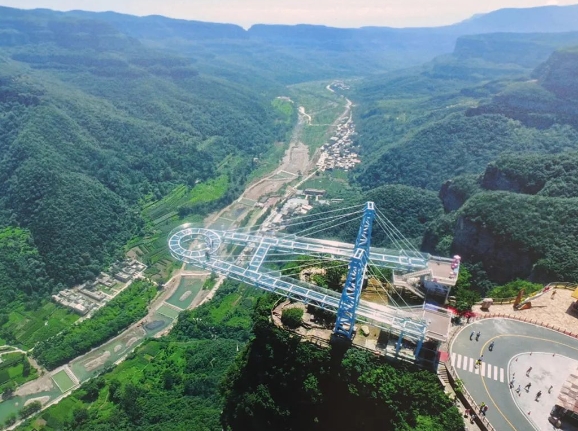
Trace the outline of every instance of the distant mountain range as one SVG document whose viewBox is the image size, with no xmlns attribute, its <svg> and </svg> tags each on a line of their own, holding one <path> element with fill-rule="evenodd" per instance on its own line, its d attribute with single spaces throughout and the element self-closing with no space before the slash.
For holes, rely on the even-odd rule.
<svg viewBox="0 0 578 431">
<path fill-rule="evenodd" d="M 29 11 L 0 7 L 0 45 L 24 44 L 39 38 L 50 38 L 55 29 L 40 23 L 61 22 L 73 19 L 94 20 L 106 23 L 125 35 L 138 39 L 144 43 L 190 57 L 196 61 L 202 72 L 204 64 L 210 72 L 223 73 L 214 66 L 221 61 L 238 66 L 238 75 L 259 73 L 263 66 L 260 62 L 272 61 L 280 66 L 270 79 L 275 81 L 294 82 L 334 76 L 356 76 L 419 65 L 439 55 L 452 52 L 460 36 L 501 32 L 531 33 L 570 32 L 578 31 L 578 5 L 568 6 L 550 6 L 520 9 L 503 9 L 470 18 L 462 22 L 447 26 L 426 28 L 400 28 L 382 27 L 338 28 L 316 25 L 275 25 L 257 24 L 246 30 L 236 25 L 172 19 L 160 16 L 139 17 L 111 12 L 100 13 L 79 11 L 59 12 L 42 9 Z M 297 63 L 302 66 L 300 70 L 294 70 Z M 260 60 L 253 59 L 257 53 Z M 274 49 L 274 54 L 266 52 Z"/>
</svg>

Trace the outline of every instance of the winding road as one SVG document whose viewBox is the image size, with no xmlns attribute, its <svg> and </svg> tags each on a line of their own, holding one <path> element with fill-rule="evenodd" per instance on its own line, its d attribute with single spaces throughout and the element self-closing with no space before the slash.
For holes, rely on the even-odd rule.
<svg viewBox="0 0 578 431">
<path fill-rule="evenodd" d="M 484 319 L 464 327 L 455 337 L 450 347 L 451 363 L 464 385 L 479 406 L 483 402 L 488 405 L 487 418 L 497 431 L 528 431 L 554 429 L 548 422 L 548 416 L 557 399 L 561 387 L 571 372 L 575 371 L 578 365 L 578 340 L 555 331 L 540 326 L 509 319 Z M 482 364 L 476 368 L 475 361 L 483 355 Z M 472 332 L 481 334 L 477 342 L 475 335 L 471 337 Z M 536 393 L 542 391 L 541 397 L 536 401 Z M 488 348 L 493 341 L 494 346 L 491 352 Z M 532 384 L 527 390 L 523 389 L 528 383 Z M 515 383 L 510 387 L 511 378 Z M 522 389 L 516 392 L 519 385 Z"/>
</svg>

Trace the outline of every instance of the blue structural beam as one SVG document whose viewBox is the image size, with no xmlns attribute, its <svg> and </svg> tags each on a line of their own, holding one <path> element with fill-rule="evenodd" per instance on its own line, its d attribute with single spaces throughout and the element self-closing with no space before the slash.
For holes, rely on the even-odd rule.
<svg viewBox="0 0 578 431">
<path fill-rule="evenodd" d="M 359 302 L 369 255 L 372 227 L 375 216 L 375 208 L 373 202 L 367 202 L 358 234 L 355 245 L 352 258 L 350 262 L 347 278 L 341 295 L 334 332 L 334 335 L 345 337 L 348 339 L 352 338 L 355 321 L 356 310 Z"/>
</svg>

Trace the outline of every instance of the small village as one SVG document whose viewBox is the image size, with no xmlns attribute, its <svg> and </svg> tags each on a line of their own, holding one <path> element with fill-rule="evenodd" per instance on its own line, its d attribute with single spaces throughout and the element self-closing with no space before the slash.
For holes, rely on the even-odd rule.
<svg viewBox="0 0 578 431">
<path fill-rule="evenodd" d="M 110 267 L 108 273 L 101 272 L 99 276 L 93 281 L 89 281 L 77 286 L 59 291 L 58 294 L 52 295 L 52 299 L 57 303 L 66 307 L 78 314 L 82 316 L 89 317 L 97 310 L 127 287 L 131 281 L 141 276 L 142 272 L 146 269 L 146 265 L 135 260 L 129 259 L 115 264 Z"/>
<path fill-rule="evenodd" d="M 321 148 L 321 153 L 316 165 L 319 171 L 330 171 L 334 169 L 342 169 L 346 172 L 354 168 L 357 164 L 361 163 L 359 156 L 355 150 L 352 137 L 356 133 L 351 114 L 341 121 L 337 126 L 335 134 Z"/>
</svg>

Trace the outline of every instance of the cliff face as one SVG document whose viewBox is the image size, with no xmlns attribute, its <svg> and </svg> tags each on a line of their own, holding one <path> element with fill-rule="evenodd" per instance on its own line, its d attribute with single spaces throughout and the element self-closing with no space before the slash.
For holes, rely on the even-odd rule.
<svg viewBox="0 0 578 431">
<path fill-rule="evenodd" d="M 475 221 L 465 216 L 460 216 L 457 220 L 454 233 L 454 238 L 452 246 L 452 252 L 460 255 L 467 262 L 482 262 L 485 270 L 494 282 L 504 283 L 517 278 L 525 278 L 531 275 L 533 264 L 536 259 L 523 245 L 509 240 L 506 236 L 498 235 L 483 224 Z"/>
<path fill-rule="evenodd" d="M 442 186 L 439 193 L 439 198 L 441 199 L 443 207 L 445 212 L 450 212 L 454 211 L 458 209 L 463 205 L 466 200 L 466 196 L 458 190 L 453 187 L 453 181 L 448 179 Z"/>
<path fill-rule="evenodd" d="M 471 196 L 480 191 L 479 178 L 477 175 L 462 175 L 451 180 L 446 181 L 442 186 L 438 195 L 441 200 L 445 212 L 447 213 L 458 210 L 467 200 Z"/>
<path fill-rule="evenodd" d="M 493 164 L 489 164 L 482 178 L 482 188 L 486 190 L 499 190 L 517 193 L 531 194 L 535 194 L 543 188 L 544 184 L 543 182 L 533 182 L 529 183 L 522 177 L 512 175 L 511 173 Z"/>
<path fill-rule="evenodd" d="M 445 238 L 452 237 L 451 252 L 462 256 L 466 262 L 480 263 L 492 281 L 503 283 L 518 278 L 526 278 L 540 282 L 578 280 L 578 152 L 566 152 L 558 155 L 542 155 L 532 154 L 504 156 L 488 165 L 476 188 L 471 188 L 465 193 L 467 182 L 459 177 L 444 184 L 439 194 L 446 211 L 445 225 L 441 222 L 430 228 L 424 237 L 427 241 L 428 250 L 433 253 Z"/>
<path fill-rule="evenodd" d="M 534 75 L 543 87 L 555 94 L 558 98 L 575 101 L 578 100 L 578 47 L 555 51 L 546 62 L 541 65 L 534 71 Z"/>
</svg>

